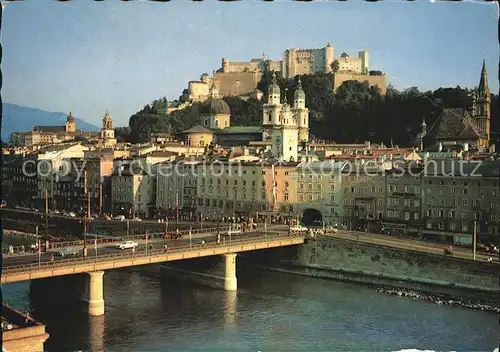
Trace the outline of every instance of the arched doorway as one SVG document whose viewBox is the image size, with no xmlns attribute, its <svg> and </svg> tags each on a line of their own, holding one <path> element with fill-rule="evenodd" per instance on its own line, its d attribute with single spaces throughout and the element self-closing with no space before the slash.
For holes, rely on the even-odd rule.
<svg viewBox="0 0 500 352">
<path fill-rule="evenodd" d="M 301 221 L 304 226 L 322 226 L 323 218 L 322 213 L 319 211 L 315 209 L 307 209 L 303 211 Z"/>
</svg>

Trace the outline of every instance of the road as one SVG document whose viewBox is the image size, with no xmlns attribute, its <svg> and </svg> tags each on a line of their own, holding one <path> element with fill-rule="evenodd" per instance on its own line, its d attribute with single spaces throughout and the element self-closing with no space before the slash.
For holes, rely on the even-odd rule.
<svg viewBox="0 0 500 352">
<path fill-rule="evenodd" d="M 190 241 L 193 245 L 200 244 L 203 240 L 206 243 L 215 243 L 217 239 L 215 234 L 196 234 L 191 236 L 191 241 L 188 237 L 174 240 L 152 239 L 147 241 L 147 249 L 146 246 L 146 240 L 133 240 L 140 245 L 136 248 L 136 252 L 142 252 L 151 249 L 149 248 L 152 244 L 153 249 L 161 249 L 166 243 L 169 249 L 186 246 L 190 244 Z M 3 257 L 3 268 L 7 268 L 10 266 L 14 266 L 31 264 L 35 264 L 39 261 L 43 263 L 50 261 L 50 252 L 41 255 L 39 260 L 38 253 L 27 253 L 23 255 L 14 256 L 10 257 L 6 256 Z M 98 244 L 97 249 L 97 256 L 130 251 L 132 249 L 120 250 L 115 245 L 124 241 L 117 241 L 113 243 Z M 263 232 L 253 231 L 238 235 L 234 235 L 231 237 L 235 239 L 244 238 L 250 238 L 262 236 Z M 92 245 L 87 247 L 87 256 L 91 258 L 96 256 L 96 252 L 95 247 Z M 76 258 L 83 258 L 83 246 L 72 247 L 77 253 Z M 57 261 L 61 257 L 55 256 L 55 261 Z M 226 242 L 228 242 L 230 238 L 226 237 Z M 56 249 L 51 252 L 57 251 Z"/>
<path fill-rule="evenodd" d="M 357 236 L 359 236 L 359 241 L 362 242 L 376 244 L 398 248 L 407 249 L 422 252 L 443 255 L 444 249 L 449 247 L 450 245 L 434 243 L 413 239 L 377 234 L 340 230 L 339 232 L 327 234 L 329 236 L 353 240 L 357 240 Z M 473 254 L 472 249 L 457 247 L 453 247 L 453 257 L 471 260 L 473 260 Z M 476 252 L 476 260 L 483 261 L 487 261 L 490 256 L 496 264 L 500 263 L 498 254 L 486 254 L 483 252 Z"/>
</svg>

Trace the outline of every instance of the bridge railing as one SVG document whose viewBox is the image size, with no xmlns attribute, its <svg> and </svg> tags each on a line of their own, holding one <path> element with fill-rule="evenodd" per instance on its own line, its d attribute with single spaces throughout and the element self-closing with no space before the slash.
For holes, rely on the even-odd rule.
<svg viewBox="0 0 500 352">
<path fill-rule="evenodd" d="M 104 238 L 102 236 L 98 236 L 97 240 L 97 244 L 103 244 L 123 241 L 128 240 L 142 240 L 147 238 L 150 239 L 158 239 L 162 238 L 165 234 L 164 230 L 163 232 L 157 232 L 145 233 L 133 235 L 118 236 L 114 237 L 109 236 Z M 82 240 L 72 241 L 59 242 L 55 242 L 49 243 L 49 249 L 61 248 L 68 247 L 79 246 L 83 246 L 85 242 L 88 245 L 94 245 L 96 241 L 94 234 L 88 233 L 86 241 Z M 195 228 L 197 229 L 192 229 L 191 233 L 194 235 L 195 234 L 212 233 L 216 232 L 217 228 L 203 228 L 205 229 Z M 189 230 L 182 230 L 178 233 L 183 237 L 189 234 Z M 227 231 L 229 227 L 220 227 L 219 230 L 220 232 Z M 175 233 L 175 231 L 168 231 L 168 233 Z"/>
<path fill-rule="evenodd" d="M 212 242 L 201 244 L 194 244 L 181 246 L 165 249 L 156 249 L 133 252 L 131 251 L 101 255 L 94 257 L 89 256 L 80 258 L 60 259 L 53 263 L 47 262 L 42 262 L 30 264 L 3 266 L 2 271 L 4 275 L 15 273 L 52 268 L 59 268 L 83 264 L 101 263 L 113 261 L 121 259 L 135 259 L 166 255 L 176 253 L 181 253 L 190 250 L 202 250 L 220 248 L 230 248 L 234 246 L 252 243 L 270 242 L 281 239 L 285 239 L 304 238 L 304 236 L 275 233 L 257 237 L 232 239 L 223 243 Z"/>
</svg>

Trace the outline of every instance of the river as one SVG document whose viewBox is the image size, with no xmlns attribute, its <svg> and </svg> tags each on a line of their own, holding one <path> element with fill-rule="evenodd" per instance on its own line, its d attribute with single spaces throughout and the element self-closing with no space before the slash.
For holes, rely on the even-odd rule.
<svg viewBox="0 0 500 352">
<path fill-rule="evenodd" d="M 364 286 L 246 268 L 239 268 L 238 273 L 239 292 L 232 293 L 179 282 L 140 270 L 118 270 L 106 272 L 104 278 L 106 312 L 104 317 L 90 317 L 63 307 L 30 302 L 28 297 L 29 282 L 3 285 L 4 301 L 26 310 L 33 306 L 33 316 L 47 324 L 47 330 L 50 336 L 45 345 L 47 351 L 248 351 L 394 351 L 406 349 L 445 351 L 492 351 L 498 342 L 498 318 L 497 314 L 435 304 L 423 301 L 383 294 Z"/>
</svg>

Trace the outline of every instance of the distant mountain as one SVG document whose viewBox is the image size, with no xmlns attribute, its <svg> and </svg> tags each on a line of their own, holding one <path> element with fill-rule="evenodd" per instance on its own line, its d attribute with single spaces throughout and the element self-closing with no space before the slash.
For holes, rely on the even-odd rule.
<svg viewBox="0 0 500 352">
<path fill-rule="evenodd" d="M 1 137 L 2 141 L 7 142 L 11 133 L 16 132 L 30 131 L 35 125 L 47 125 L 61 126 L 65 124 L 68 113 L 55 112 L 51 112 L 39 109 L 21 106 L 15 104 L 3 103 L 3 113 Z M 99 127 L 93 125 L 85 121 L 75 117 L 76 126 L 77 130 L 88 131 L 99 131 Z"/>
</svg>

